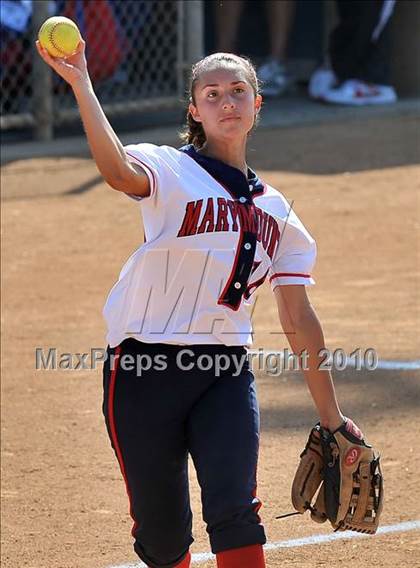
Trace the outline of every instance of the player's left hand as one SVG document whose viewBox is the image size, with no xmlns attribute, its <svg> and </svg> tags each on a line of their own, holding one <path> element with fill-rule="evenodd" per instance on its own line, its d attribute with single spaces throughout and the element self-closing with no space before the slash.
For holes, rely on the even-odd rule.
<svg viewBox="0 0 420 568">
<path fill-rule="evenodd" d="M 383 504 L 383 479 L 380 467 L 380 458 L 371 446 L 365 442 L 362 432 L 350 418 L 346 419 L 336 430 L 330 430 L 318 424 L 312 429 L 298 466 L 292 485 L 292 503 L 298 514 L 310 509 L 312 520 L 323 523 L 328 519 L 335 530 L 352 530 L 374 535 L 378 527 Z M 318 490 L 317 498 L 313 499 Z"/>
</svg>

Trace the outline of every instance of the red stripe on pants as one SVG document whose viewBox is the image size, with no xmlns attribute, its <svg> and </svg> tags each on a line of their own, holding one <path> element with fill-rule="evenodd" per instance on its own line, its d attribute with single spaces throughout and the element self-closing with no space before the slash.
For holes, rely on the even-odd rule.
<svg viewBox="0 0 420 568">
<path fill-rule="evenodd" d="M 125 467 L 121 451 L 118 440 L 114 415 L 114 404 L 115 390 L 116 376 L 119 364 L 119 360 L 121 349 L 119 345 L 115 350 L 113 363 L 114 367 L 111 371 L 108 400 L 108 413 L 111 437 L 121 472 L 125 482 L 127 494 L 129 499 L 130 507 L 130 515 L 134 522 L 131 533 L 135 539 L 135 535 L 134 533 L 137 527 L 137 523 L 133 511 L 131 494 L 125 469 Z"/>
</svg>

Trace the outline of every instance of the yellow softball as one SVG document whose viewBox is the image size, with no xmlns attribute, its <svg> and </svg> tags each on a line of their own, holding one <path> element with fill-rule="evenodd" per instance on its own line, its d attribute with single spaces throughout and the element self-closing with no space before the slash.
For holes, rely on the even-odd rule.
<svg viewBox="0 0 420 568">
<path fill-rule="evenodd" d="M 80 41 L 81 37 L 78 27 L 71 19 L 61 16 L 54 16 L 46 20 L 41 27 L 38 34 L 38 38 L 41 45 L 48 51 L 51 56 L 63 58 L 70 56 L 75 52 Z"/>
</svg>

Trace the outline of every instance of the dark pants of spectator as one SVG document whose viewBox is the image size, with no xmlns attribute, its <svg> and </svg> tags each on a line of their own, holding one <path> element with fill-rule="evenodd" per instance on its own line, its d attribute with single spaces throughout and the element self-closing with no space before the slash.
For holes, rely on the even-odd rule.
<svg viewBox="0 0 420 568">
<path fill-rule="evenodd" d="M 339 23 L 330 36 L 329 50 L 332 69 L 340 81 L 351 79 L 357 79 L 370 83 L 385 85 L 390 84 L 389 72 L 390 46 L 390 24 L 392 9 L 389 2 L 378 0 L 337 0 L 337 5 L 339 17 Z"/>
</svg>

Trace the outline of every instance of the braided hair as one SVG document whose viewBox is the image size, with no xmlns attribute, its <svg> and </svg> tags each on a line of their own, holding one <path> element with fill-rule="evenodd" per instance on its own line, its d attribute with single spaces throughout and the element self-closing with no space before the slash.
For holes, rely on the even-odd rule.
<svg viewBox="0 0 420 568">
<path fill-rule="evenodd" d="M 195 104 L 194 90 L 197 82 L 203 73 L 221 67 L 241 67 L 245 72 L 247 80 L 252 87 L 256 97 L 259 93 L 259 85 L 255 68 L 252 63 L 248 58 L 229 53 L 214 53 L 202 59 L 192 66 L 188 94 L 189 103 Z M 182 141 L 187 144 L 192 144 L 197 148 L 201 148 L 206 141 L 206 135 L 201 123 L 194 120 L 188 108 L 187 110 L 185 127 L 180 136 Z M 254 124 L 254 128 L 257 123 L 257 117 Z"/>
</svg>

